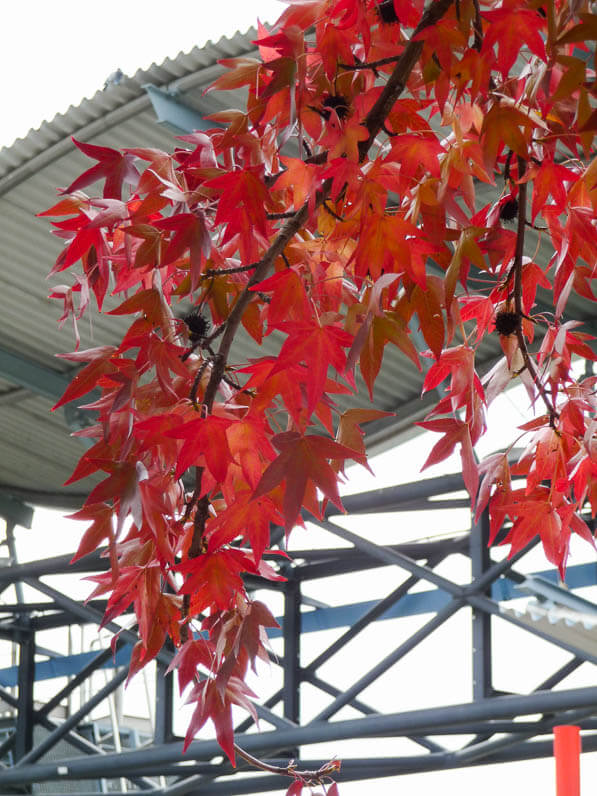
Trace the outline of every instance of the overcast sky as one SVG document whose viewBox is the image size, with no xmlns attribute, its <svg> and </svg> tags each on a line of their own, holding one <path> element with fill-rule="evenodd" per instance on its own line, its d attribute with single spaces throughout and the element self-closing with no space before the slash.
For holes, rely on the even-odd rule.
<svg viewBox="0 0 597 796">
<path fill-rule="evenodd" d="M 0 124 L 0 146 L 8 146 L 34 128 L 101 89 L 107 77 L 118 68 L 129 74 L 206 42 L 249 29 L 259 16 L 262 21 L 275 21 L 285 6 L 280 0 L 216 0 L 167 0 L 104 0 L 100 3 L 87 3 L 80 0 L 61 0 L 56 4 L 43 0 L 2 3 L 2 32 L 0 36 L 0 57 L 2 88 L 2 120 Z"/>
</svg>

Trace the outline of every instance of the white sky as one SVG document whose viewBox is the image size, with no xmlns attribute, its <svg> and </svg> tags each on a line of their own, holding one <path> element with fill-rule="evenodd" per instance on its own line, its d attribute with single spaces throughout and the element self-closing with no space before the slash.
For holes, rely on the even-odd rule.
<svg viewBox="0 0 597 796">
<path fill-rule="evenodd" d="M 0 146 L 6 146 L 40 124 L 101 89 L 107 76 L 120 67 L 127 75 L 212 39 L 248 29 L 258 17 L 273 22 L 284 6 L 279 0 L 216 0 L 118 0 L 106 0 L 96 4 L 67 0 L 52 4 L 44 0 L 29 0 L 19 3 L 3 3 L 0 60 L 3 88 L 3 112 L 0 127 Z M 417 775 L 369 783 L 341 784 L 341 796 L 358 796 L 373 790 L 381 796 L 399 791 L 402 796 L 434 796 L 436 792 L 501 796 L 507 792 L 540 792 L 545 796 L 554 792 L 553 761 L 549 760 Z M 418 668 L 410 666 L 383 681 L 389 691 L 432 692 L 436 705 L 468 700 L 455 684 L 461 673 L 456 667 L 443 665 L 447 646 L 430 649 Z M 417 476 L 429 448 L 418 440 L 397 452 L 382 454 L 376 465 L 377 480 L 363 472 L 356 474 L 347 491 L 357 491 L 437 475 L 437 468 Z M 38 511 L 34 532 L 18 531 L 22 560 L 73 551 L 73 524 L 58 520 L 51 512 Z M 332 671 L 329 679 L 349 682 L 360 675 L 359 661 L 342 661 L 342 672 Z M 583 757 L 583 792 L 588 793 L 597 773 L 596 755 Z M 392 633 L 402 628 L 400 620 L 383 623 L 383 639 L 378 630 L 372 643 L 392 647 Z M 391 744 L 378 747 L 355 741 L 355 755 L 391 754 Z M 304 640 L 311 659 L 331 637 L 316 633 Z M 506 398 L 508 423 L 513 426 L 522 421 L 516 399 Z M 296 531 L 295 547 L 314 543 L 312 533 Z M 382 593 L 388 579 L 387 570 L 374 571 Z M 536 662 L 530 659 L 524 680 L 538 682 L 534 674 Z M 316 753 L 332 758 L 339 750 L 321 744 Z M 408 538 L 419 538 L 427 530 L 412 523 Z M 496 445 L 504 444 L 504 421 L 500 422 L 495 438 Z M 340 595 L 339 602 L 351 602 L 362 598 L 352 592 Z M 441 471 L 452 472 L 458 468 L 458 458 L 453 458 Z M 85 593 L 87 587 L 79 585 L 72 592 Z M 454 640 L 449 634 L 443 643 L 454 646 Z M 35 534 L 36 544 L 32 546 L 30 534 Z M 312 595 L 325 599 L 324 591 Z M 376 660 L 362 664 L 369 668 Z M 317 540 L 327 546 L 330 540 Z"/>
<path fill-rule="evenodd" d="M 257 17 L 264 21 L 274 22 L 286 6 L 278 0 L 166 0 L 103 0 L 99 3 L 68 0 L 51 3 L 44 0 L 2 3 L 2 31 L 0 35 L 0 61 L 2 80 L 2 120 L 0 124 L 0 146 L 8 146 L 18 137 L 24 137 L 30 129 L 39 127 L 41 123 L 102 89 L 106 78 L 119 68 L 126 74 L 132 75 L 139 69 L 175 56 L 207 41 L 245 31 L 256 23 Z"/>
</svg>

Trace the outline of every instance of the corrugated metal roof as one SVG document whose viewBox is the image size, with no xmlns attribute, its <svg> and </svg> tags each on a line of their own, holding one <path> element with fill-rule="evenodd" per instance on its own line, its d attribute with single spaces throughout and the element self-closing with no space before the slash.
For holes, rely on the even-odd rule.
<svg viewBox="0 0 597 796">
<path fill-rule="evenodd" d="M 225 98 L 202 93 L 221 70 L 217 60 L 253 52 L 254 30 L 191 50 L 137 72 L 62 113 L 0 152 L 0 265 L 2 276 L 0 295 L 0 355 L 16 358 L 24 368 L 38 365 L 57 374 L 68 374 L 73 365 L 54 356 L 56 352 L 73 350 L 72 327 L 58 328 L 59 302 L 48 299 L 49 285 L 45 277 L 61 249 L 61 242 L 51 235 L 47 221 L 34 216 L 55 202 L 56 188 L 68 184 L 89 165 L 71 141 L 71 137 L 110 147 L 140 146 L 173 149 L 175 136 L 156 122 L 151 103 L 143 87 L 147 83 L 178 93 L 185 101 L 206 115 L 224 106 Z M 63 488 L 83 449 L 81 441 L 71 437 L 62 409 L 52 414 L 50 398 L 21 387 L 0 368 L 0 491 L 50 504 L 76 503 L 88 487 L 77 484 Z M 114 343 L 127 327 L 126 319 L 95 316 L 80 323 L 81 348 Z M 42 393 L 45 370 L 38 373 Z M 108 305 L 119 303 L 121 299 L 108 299 Z M 67 280 L 58 275 L 51 284 Z"/>
</svg>

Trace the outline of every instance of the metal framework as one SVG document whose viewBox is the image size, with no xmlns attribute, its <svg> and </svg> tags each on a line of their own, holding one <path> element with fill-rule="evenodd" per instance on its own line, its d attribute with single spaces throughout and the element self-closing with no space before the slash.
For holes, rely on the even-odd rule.
<svg viewBox="0 0 597 796">
<path fill-rule="evenodd" d="M 488 524 L 486 515 L 467 532 L 406 544 L 379 545 L 367 537 L 372 515 L 464 506 L 467 500 L 450 496 L 463 488 L 461 475 L 452 475 L 345 497 L 347 515 L 367 515 L 361 534 L 347 530 L 328 516 L 316 523 L 339 540 L 337 548 L 294 552 L 283 584 L 247 582 L 248 588 L 274 588 L 282 591 L 281 655 L 274 659 L 282 673 L 282 686 L 259 706 L 258 712 L 267 729 L 256 734 L 247 718 L 237 728 L 237 742 L 250 753 L 280 765 L 294 756 L 303 768 L 318 768 L 323 762 L 309 753 L 311 744 L 336 744 L 347 739 L 408 739 L 416 753 L 378 757 L 344 755 L 337 781 L 358 780 L 541 757 L 551 754 L 550 732 L 555 724 L 576 723 L 582 727 L 583 751 L 597 750 L 597 687 L 565 688 L 562 682 L 584 664 L 597 664 L 597 646 L 575 640 L 574 634 L 503 608 L 511 600 L 529 592 L 584 617 L 597 615 L 597 607 L 558 587 L 555 572 L 523 574 L 521 562 L 538 540 L 510 559 L 494 560 L 487 546 Z M 263 793 L 288 787 L 288 779 L 239 767 L 234 773 L 214 739 L 195 740 L 183 756 L 181 740 L 174 735 L 175 700 L 171 675 L 164 676 L 172 653 L 164 649 L 158 657 L 152 740 L 146 747 L 107 752 L 84 731 L 88 714 L 117 691 L 128 674 L 123 663 L 136 635 L 111 622 L 109 628 L 120 631 L 114 659 L 111 648 L 75 655 L 60 655 L 37 646 L 36 635 L 44 630 L 100 623 L 103 602 L 83 604 L 45 582 L 45 577 L 74 571 L 91 572 L 106 568 L 106 560 L 93 554 L 69 569 L 67 556 L 25 564 L 15 563 L 14 526 L 31 524 L 31 510 L 15 501 L 3 501 L 0 511 L 5 518 L 10 563 L 0 570 L 0 593 L 14 586 L 16 603 L 0 605 L 0 639 L 18 647 L 18 664 L 0 671 L 0 699 L 11 712 L 0 747 L 0 793 L 72 792 L 73 782 L 79 783 L 78 793 L 98 792 L 98 784 L 110 778 L 109 793 L 143 791 L 159 796 Z M 441 628 L 452 616 L 469 609 L 472 646 L 470 701 L 399 712 L 384 712 L 366 703 L 362 693 Z M 559 647 L 569 659 L 528 693 L 504 693 L 493 688 L 492 625 L 496 617 Z M 401 637 L 380 660 L 373 648 L 357 679 L 342 689 L 320 671 L 331 658 L 342 663 L 348 645 L 376 621 L 418 616 L 421 624 Z M 382 599 L 331 607 L 305 595 L 318 579 L 375 570 L 386 566 L 396 567 L 396 586 Z M 54 712 L 99 670 L 112 666 L 110 678 L 75 710 L 65 710 L 58 719 Z M 333 641 L 306 663 L 300 643 L 310 631 L 339 628 Z M 443 563 L 455 555 L 470 559 L 470 580 L 462 584 L 443 575 Z M 595 564 L 572 566 L 568 585 L 573 588 L 597 583 Z M 302 717 L 303 693 L 306 687 L 319 691 L 323 707 L 307 722 Z M 36 701 L 36 687 L 46 679 L 67 676 L 67 683 L 42 703 Z M 22 583 L 39 592 L 39 601 L 24 600 Z M 461 738 L 455 748 L 442 740 L 444 736 Z"/>
</svg>

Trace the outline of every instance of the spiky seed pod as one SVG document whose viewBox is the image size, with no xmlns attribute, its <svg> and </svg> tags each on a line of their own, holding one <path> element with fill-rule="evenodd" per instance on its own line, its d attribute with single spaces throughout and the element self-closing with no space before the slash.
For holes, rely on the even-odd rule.
<svg viewBox="0 0 597 796">
<path fill-rule="evenodd" d="M 515 198 L 511 198 L 501 206 L 499 215 L 502 220 L 507 221 L 511 221 L 515 219 L 518 213 L 518 200 Z"/>
<path fill-rule="evenodd" d="M 330 119 L 330 109 L 334 109 L 339 119 L 345 119 L 349 113 L 349 105 L 348 100 L 340 95 L 329 95 L 322 101 L 323 110 L 320 112 L 325 119 Z"/>
<path fill-rule="evenodd" d="M 189 339 L 192 344 L 196 344 L 206 336 L 209 329 L 209 321 L 203 316 L 199 310 L 194 309 L 182 318 L 189 331 Z"/>
<path fill-rule="evenodd" d="M 518 313 L 504 310 L 497 313 L 495 319 L 495 326 L 498 333 L 503 336 L 508 336 L 516 331 L 520 325 L 520 318 Z"/>
<path fill-rule="evenodd" d="M 393 0 L 381 0 L 381 2 L 375 2 L 375 9 L 382 23 L 389 25 L 398 23 L 399 19 L 396 13 Z"/>
</svg>

